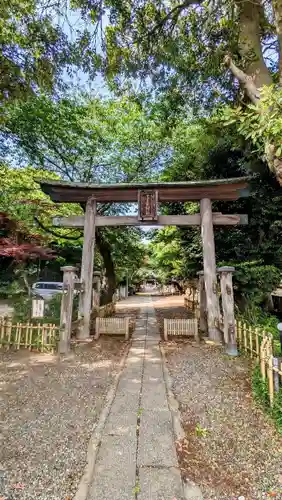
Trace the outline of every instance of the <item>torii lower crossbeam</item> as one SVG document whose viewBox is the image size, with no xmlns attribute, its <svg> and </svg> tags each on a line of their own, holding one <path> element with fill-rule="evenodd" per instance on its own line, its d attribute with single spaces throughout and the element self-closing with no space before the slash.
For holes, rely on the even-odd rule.
<svg viewBox="0 0 282 500">
<path fill-rule="evenodd" d="M 136 216 L 102 216 L 96 215 L 95 222 L 96 227 L 115 226 L 193 226 L 201 226 L 201 214 L 194 214 L 192 215 L 159 215 L 157 221 L 142 221 Z M 212 221 L 213 225 L 220 225 L 218 226 L 226 225 L 230 226 L 246 224 L 248 223 L 248 216 L 243 214 L 234 215 L 229 214 L 225 215 L 221 213 L 212 213 Z M 73 228 L 84 228 L 85 220 L 85 216 L 70 216 L 68 217 L 58 217 L 53 219 L 53 225 L 58 227 Z"/>
</svg>

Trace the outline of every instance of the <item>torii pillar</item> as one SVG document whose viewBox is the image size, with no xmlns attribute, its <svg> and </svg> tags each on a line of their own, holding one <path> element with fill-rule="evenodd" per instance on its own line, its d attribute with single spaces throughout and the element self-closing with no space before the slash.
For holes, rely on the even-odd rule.
<svg viewBox="0 0 282 500">
<path fill-rule="evenodd" d="M 211 199 L 205 198 L 200 200 L 201 230 L 203 253 L 203 259 L 204 275 L 206 295 L 207 318 L 208 326 L 208 334 L 210 339 L 216 342 L 221 342 L 222 336 L 219 328 L 219 319 L 220 313 L 219 304 L 219 300 L 217 292 L 217 282 L 216 267 L 215 250 L 214 237 Z"/>
<path fill-rule="evenodd" d="M 89 338 L 90 332 L 90 319 L 92 307 L 92 294 L 93 274 L 94 262 L 95 240 L 95 230 L 96 208 L 96 200 L 93 196 L 87 199 L 84 223 L 84 232 L 83 247 L 81 269 L 81 276 L 82 290 L 79 297 L 79 307 L 78 316 L 79 322 L 78 339 L 83 340 Z"/>
</svg>

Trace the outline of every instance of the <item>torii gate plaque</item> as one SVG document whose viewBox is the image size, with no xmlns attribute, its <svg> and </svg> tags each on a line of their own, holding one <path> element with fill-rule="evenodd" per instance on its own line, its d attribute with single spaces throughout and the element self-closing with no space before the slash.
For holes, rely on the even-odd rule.
<svg viewBox="0 0 282 500">
<path fill-rule="evenodd" d="M 138 195 L 138 217 L 140 221 L 157 221 L 158 219 L 158 190 L 139 190 Z"/>
</svg>

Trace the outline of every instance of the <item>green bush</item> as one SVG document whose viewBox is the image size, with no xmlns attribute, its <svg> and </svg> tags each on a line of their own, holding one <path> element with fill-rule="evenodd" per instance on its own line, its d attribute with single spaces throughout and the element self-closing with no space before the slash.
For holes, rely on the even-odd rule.
<svg viewBox="0 0 282 500">
<path fill-rule="evenodd" d="M 61 294 L 57 294 L 49 301 L 45 305 L 44 318 L 31 318 L 32 310 L 32 297 L 26 296 L 28 295 L 14 296 L 12 305 L 14 308 L 13 318 L 13 322 L 19 322 L 24 323 L 28 322 L 39 323 L 50 323 L 54 324 L 59 325 L 60 322 Z"/>
<path fill-rule="evenodd" d="M 26 288 L 16 280 L 15 280 L 11 282 L 1 282 L 0 287 L 0 298 L 3 299 L 13 299 L 18 297 L 23 294 L 26 294 Z"/>
<path fill-rule="evenodd" d="M 234 278 L 234 288 L 235 300 L 241 310 L 243 310 L 250 304 L 257 306 L 263 304 L 269 295 L 279 284 L 281 280 L 281 272 L 277 267 L 269 265 L 264 265 L 259 261 L 253 261 L 234 264 L 235 269 Z"/>
<path fill-rule="evenodd" d="M 274 421 L 276 426 L 279 433 L 282 434 L 282 388 L 280 388 L 279 392 L 275 393 L 274 397 L 273 408 L 270 407 L 268 391 L 268 382 L 262 378 L 259 365 L 256 366 L 253 371 L 252 378 L 252 390 L 254 398 L 257 403 L 262 406 L 265 411 L 269 414 Z"/>
<path fill-rule="evenodd" d="M 24 323 L 32 321 L 34 323 L 50 323 L 58 325 L 60 324 L 60 314 L 61 306 L 62 294 L 55 294 L 52 299 L 45 303 L 45 309 L 43 318 L 31 318 L 32 308 L 32 297 L 26 296 L 28 295 L 15 296 L 11 305 L 14 307 L 13 320 L 15 322 L 19 322 Z M 78 308 L 79 296 L 75 295 L 73 303 L 73 310 L 72 319 L 73 321 L 77 319 L 78 312 Z"/>
<path fill-rule="evenodd" d="M 279 339 L 279 333 L 277 327 L 279 320 L 274 314 L 271 314 L 262 309 L 262 307 L 250 303 L 246 307 L 243 313 L 238 312 L 236 316 L 240 320 L 248 324 L 272 334 L 274 339 Z"/>
<path fill-rule="evenodd" d="M 57 294 L 53 296 L 53 298 L 46 303 L 45 304 L 44 318 L 40 321 L 46 323 L 50 323 L 58 325 L 60 324 L 60 316 L 61 304 L 62 294 Z"/>
<path fill-rule="evenodd" d="M 268 390 L 267 381 L 263 380 L 260 370 L 260 366 L 256 365 L 253 371 L 252 378 L 252 390 L 254 398 L 254 399 L 266 409 L 268 409 L 269 405 L 269 401 Z"/>
<path fill-rule="evenodd" d="M 13 318 L 13 322 L 17 322 L 24 323 L 29 322 L 31 321 L 32 301 L 31 297 L 22 294 L 22 295 L 17 296 L 16 294 L 13 298 L 13 301 L 11 305 L 12 305 L 14 309 Z"/>
<path fill-rule="evenodd" d="M 278 430 L 281 435 L 282 433 L 282 388 L 280 388 L 279 392 L 274 395 L 274 400 L 273 407 L 271 410 L 271 414 L 276 424 Z"/>
</svg>

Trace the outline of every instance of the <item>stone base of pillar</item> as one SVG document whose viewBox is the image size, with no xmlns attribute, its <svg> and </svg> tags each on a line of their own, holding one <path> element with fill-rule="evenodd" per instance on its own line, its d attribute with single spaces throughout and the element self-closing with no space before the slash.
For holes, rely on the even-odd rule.
<svg viewBox="0 0 282 500">
<path fill-rule="evenodd" d="M 226 353 L 227 355 L 235 357 L 238 356 L 239 353 L 238 352 L 237 346 L 232 344 L 228 344 L 226 349 Z"/>
</svg>

